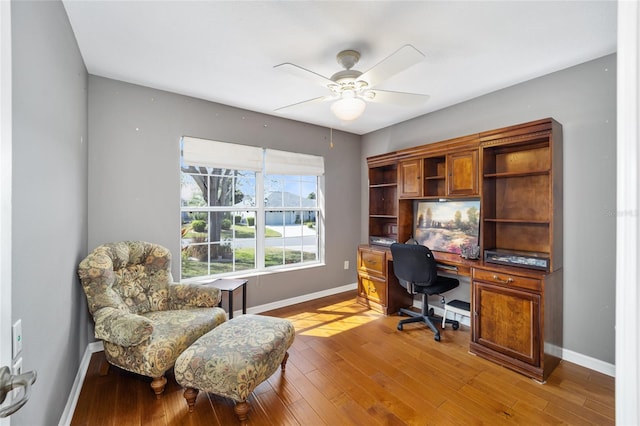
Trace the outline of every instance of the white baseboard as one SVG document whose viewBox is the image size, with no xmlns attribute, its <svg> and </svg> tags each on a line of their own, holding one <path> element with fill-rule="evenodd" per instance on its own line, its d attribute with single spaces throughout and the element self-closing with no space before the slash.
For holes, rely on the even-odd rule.
<svg viewBox="0 0 640 426">
<path fill-rule="evenodd" d="M 80 393 L 88 369 L 92 354 L 103 350 L 103 345 L 101 341 L 89 343 L 85 351 L 79 367 L 66 405 L 59 422 L 58 426 L 66 426 L 70 425 Z"/>
<path fill-rule="evenodd" d="M 562 349 L 562 359 L 612 377 L 615 377 L 615 365 L 566 349 Z"/>
<path fill-rule="evenodd" d="M 353 290 L 357 290 L 357 283 L 351 283 L 343 286 L 303 295 L 266 304 L 253 307 L 247 309 L 247 313 L 255 314 L 277 309 L 304 302 Z M 241 310 L 234 311 L 234 316 L 243 314 Z"/>
</svg>

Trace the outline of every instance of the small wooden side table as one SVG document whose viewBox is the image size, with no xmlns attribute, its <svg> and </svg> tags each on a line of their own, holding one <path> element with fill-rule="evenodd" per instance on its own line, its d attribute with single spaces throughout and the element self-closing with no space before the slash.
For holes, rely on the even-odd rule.
<svg viewBox="0 0 640 426">
<path fill-rule="evenodd" d="M 238 288 L 242 287 L 242 313 L 246 315 L 246 285 L 248 281 L 247 279 L 226 279 L 222 278 L 203 284 L 204 285 L 211 286 L 219 289 L 224 292 L 228 292 L 228 299 L 229 319 L 233 319 L 233 294 Z M 222 301 L 219 304 L 221 307 Z"/>
</svg>

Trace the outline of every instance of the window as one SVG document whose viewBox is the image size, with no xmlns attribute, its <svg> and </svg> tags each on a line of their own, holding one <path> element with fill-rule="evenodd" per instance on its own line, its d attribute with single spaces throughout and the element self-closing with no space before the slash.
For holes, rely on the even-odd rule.
<svg viewBox="0 0 640 426">
<path fill-rule="evenodd" d="M 273 269 L 280 269 L 320 263 L 321 259 L 322 193 L 323 157 L 185 137 L 182 141 L 181 170 L 181 279 Z"/>
</svg>

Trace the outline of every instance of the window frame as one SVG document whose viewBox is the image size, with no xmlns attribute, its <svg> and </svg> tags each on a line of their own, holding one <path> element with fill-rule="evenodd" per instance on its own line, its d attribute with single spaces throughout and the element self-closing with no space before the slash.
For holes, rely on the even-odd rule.
<svg viewBox="0 0 640 426">
<path fill-rule="evenodd" d="M 207 178 L 212 179 L 211 168 L 231 170 L 233 178 L 238 180 L 237 173 L 255 172 L 255 199 L 253 205 L 237 206 L 234 198 L 230 206 L 211 206 L 210 199 L 206 206 L 193 206 L 183 205 L 182 193 L 184 176 L 198 174 L 202 177 L 202 173 L 193 173 L 182 171 L 185 166 L 183 152 L 185 136 L 181 139 L 180 160 L 180 186 L 181 190 L 180 203 L 180 228 L 183 232 L 183 215 L 187 212 L 226 212 L 233 218 L 235 213 L 246 212 L 254 214 L 255 246 L 254 268 L 229 271 L 220 273 L 211 273 L 211 266 L 215 263 L 208 252 L 206 260 L 201 262 L 207 264 L 207 275 L 189 276 L 184 278 L 184 266 L 181 252 L 179 271 L 181 281 L 201 281 L 205 279 L 253 275 L 316 267 L 325 264 L 324 214 L 324 166 L 322 156 L 319 163 L 323 174 L 318 174 L 314 161 L 318 164 L 316 156 L 260 148 L 264 159 L 259 170 L 230 169 L 215 165 L 216 159 L 212 158 L 206 166 L 190 164 L 198 168 L 207 167 Z M 284 211 L 315 212 L 315 239 L 316 253 L 315 260 L 304 260 L 304 244 L 300 241 L 300 262 L 288 263 L 285 257 L 286 241 L 282 242 L 283 253 L 282 264 L 266 266 L 265 256 L 269 241 L 266 236 L 267 222 L 267 214 L 271 211 Z M 297 206 L 267 206 L 265 200 L 267 195 L 265 181 L 268 176 L 284 176 L 296 177 L 300 182 L 300 189 L 296 196 L 303 198 L 302 190 L 304 181 L 315 183 L 315 207 L 303 206 L 303 201 Z M 294 166 L 287 173 L 266 175 L 266 158 L 271 153 L 278 153 L 277 159 L 284 159 L 287 166 Z M 239 146 L 241 150 L 255 147 L 212 141 L 198 140 L 199 143 L 203 141 L 221 144 L 232 149 Z M 209 241 L 209 235 L 205 241 L 209 251 L 212 245 L 223 243 L 221 235 L 218 241 Z M 315 170 L 314 174 L 291 174 L 307 169 L 311 159 L 311 169 Z M 304 236 L 304 221 L 301 221 L 300 236 Z M 235 248 L 231 267 L 236 269 Z M 235 230 L 230 244 L 236 247 Z M 183 235 L 180 236 L 181 249 L 183 250 L 188 246 L 183 246 Z M 234 160 L 236 167 L 238 162 L 236 157 Z M 189 153 L 190 157 L 194 158 L 193 153 Z M 296 159 L 301 159 L 297 165 Z M 282 239 L 288 238 L 283 234 Z"/>
</svg>

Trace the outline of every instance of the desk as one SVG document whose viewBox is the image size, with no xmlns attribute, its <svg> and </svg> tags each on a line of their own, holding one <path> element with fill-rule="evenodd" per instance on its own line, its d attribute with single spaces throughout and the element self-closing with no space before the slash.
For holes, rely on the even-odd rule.
<svg viewBox="0 0 640 426">
<path fill-rule="evenodd" d="M 233 319 L 233 294 L 238 288 L 242 287 L 242 313 L 246 315 L 246 285 L 249 280 L 243 279 L 219 279 L 203 284 L 217 288 L 228 293 L 228 309 L 229 319 Z M 221 307 L 222 301 L 219 304 Z"/>
</svg>

